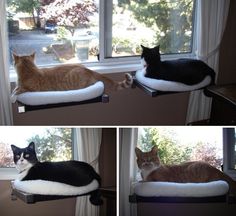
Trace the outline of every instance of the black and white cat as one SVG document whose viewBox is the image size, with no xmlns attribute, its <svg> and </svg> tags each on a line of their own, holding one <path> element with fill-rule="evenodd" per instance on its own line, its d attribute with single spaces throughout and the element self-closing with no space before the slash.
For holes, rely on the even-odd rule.
<svg viewBox="0 0 236 216">
<path fill-rule="evenodd" d="M 146 67 L 146 72 L 145 77 L 153 78 L 155 79 L 171 81 L 178 82 L 188 85 L 194 85 L 199 83 L 203 81 L 207 76 L 211 76 L 211 84 L 214 84 L 215 78 L 215 71 L 202 61 L 194 59 L 181 59 L 175 60 L 161 61 L 161 58 L 159 50 L 160 46 L 157 46 L 153 48 L 148 48 L 141 45 L 142 49 L 141 60 L 143 66 Z"/>
<path fill-rule="evenodd" d="M 14 162 L 19 173 L 19 178 L 14 182 L 14 186 L 18 189 L 27 192 L 36 194 L 59 195 L 75 195 L 90 194 L 90 202 L 95 205 L 101 205 L 102 203 L 101 195 L 99 189 L 101 182 L 101 178 L 89 164 L 84 162 L 78 161 L 49 162 L 39 162 L 36 155 L 34 142 L 32 142 L 25 148 L 21 148 L 11 145 L 12 150 L 14 155 Z"/>
</svg>

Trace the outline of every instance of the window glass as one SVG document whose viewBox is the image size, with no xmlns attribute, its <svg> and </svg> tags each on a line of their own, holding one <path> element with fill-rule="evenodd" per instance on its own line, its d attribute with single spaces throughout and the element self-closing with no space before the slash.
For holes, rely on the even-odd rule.
<svg viewBox="0 0 236 216">
<path fill-rule="evenodd" d="M 219 169 L 220 169 L 223 162 L 223 156 L 222 133 L 222 127 L 209 127 L 166 127 L 144 128 L 139 128 L 139 133 L 138 146 L 141 150 L 146 151 L 150 151 L 153 146 L 157 144 L 159 151 L 159 156 L 163 164 L 177 164 L 182 163 L 188 161 L 197 161 L 201 160 L 206 162 L 210 164 Z"/>
<path fill-rule="evenodd" d="M 192 52 L 193 22 L 194 0 L 113 0 L 112 34 L 112 51 L 107 53 L 107 57 L 128 56 L 138 55 L 141 53 L 140 44 L 149 47 L 155 46 L 159 44 L 161 53 L 165 54 L 182 53 Z M 108 35 L 108 42 L 110 37 L 109 35 Z"/>
<path fill-rule="evenodd" d="M 15 51 L 17 54 L 26 55 L 36 52 L 36 62 L 39 66 L 52 65 L 60 63 L 89 62 L 98 62 L 98 59 L 102 61 L 106 58 L 117 57 L 126 57 L 140 55 L 141 51 L 140 45 L 151 47 L 155 46 L 159 44 L 161 53 L 165 54 L 188 53 L 192 52 L 194 0 L 114 0 L 112 1 L 98 0 L 23 0 L 19 1 L 13 0 L 7 0 L 7 15 L 9 34 L 9 48 L 10 60 L 11 66 L 13 61 L 11 54 Z M 99 22 L 99 10 L 104 16 L 104 22 Z M 99 50 L 99 35 L 104 35 L 100 38 L 104 40 L 100 46 L 101 50 Z M 104 8 L 98 8 L 101 1 Z M 102 34 L 98 33 L 102 30 Z"/>
<path fill-rule="evenodd" d="M 68 160 L 72 159 L 72 128 L 65 128 L 43 127 L 26 127 L 20 126 L 22 127 L 0 127 L 0 168 L 7 167 L 15 167 L 13 160 L 13 155 L 10 144 L 13 144 L 21 148 L 27 147 L 29 143 L 33 141 L 35 143 L 37 156 L 40 161 L 59 161 Z"/>
<path fill-rule="evenodd" d="M 232 147 L 230 149 L 231 151 L 229 160 L 230 162 L 230 169 L 232 170 L 236 170 L 236 128 L 230 128 L 229 130 L 233 131 L 232 132 L 232 140 L 231 142 L 233 143 L 229 143 L 227 144 Z"/>
<path fill-rule="evenodd" d="M 9 37 L 9 47 L 10 55 L 14 52 L 21 55 L 27 55 L 36 52 L 36 59 L 37 65 L 44 65 L 68 62 L 76 62 L 97 61 L 99 39 L 99 30 L 98 25 L 99 21 L 98 10 L 99 7 L 98 0 L 23 0 L 19 1 L 13 0 L 7 0 L 7 14 Z M 10 57 L 10 62 L 12 66 L 12 57 Z"/>
</svg>

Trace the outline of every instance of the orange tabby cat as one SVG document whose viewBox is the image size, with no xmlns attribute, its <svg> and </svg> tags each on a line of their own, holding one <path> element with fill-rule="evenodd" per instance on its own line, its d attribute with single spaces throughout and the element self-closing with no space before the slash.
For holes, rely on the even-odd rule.
<svg viewBox="0 0 236 216">
<path fill-rule="evenodd" d="M 18 78 L 18 82 L 17 86 L 13 92 L 13 95 L 31 91 L 58 91 L 80 89 L 90 86 L 98 81 L 103 81 L 105 88 L 105 92 L 120 90 L 125 88 L 129 88 L 132 84 L 132 76 L 126 72 L 125 76 L 125 80 L 120 82 L 116 82 L 110 79 L 79 64 L 75 64 L 61 65 L 49 68 L 38 68 L 34 62 L 35 56 L 35 52 L 31 55 L 27 56 L 20 56 L 13 54 L 14 61 L 14 65 L 17 72 Z"/>
<path fill-rule="evenodd" d="M 208 182 L 218 180 L 223 180 L 228 182 L 230 189 L 230 193 L 236 195 L 236 182 L 228 176 L 219 170 L 205 162 L 200 161 L 188 162 L 182 164 L 176 165 L 162 165 L 159 158 L 158 153 L 158 149 L 155 145 L 150 152 L 142 152 L 137 146 L 135 150 L 136 153 L 138 166 L 141 171 L 141 174 L 144 181 L 162 181 L 182 183 L 186 183 L 188 182 L 193 183 Z"/>
</svg>

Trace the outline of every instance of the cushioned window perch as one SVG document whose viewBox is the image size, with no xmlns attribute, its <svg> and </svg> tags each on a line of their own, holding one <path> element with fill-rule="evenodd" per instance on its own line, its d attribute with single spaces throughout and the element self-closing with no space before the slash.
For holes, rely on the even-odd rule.
<svg viewBox="0 0 236 216">
<path fill-rule="evenodd" d="M 16 100 L 18 104 L 18 112 L 20 113 L 33 110 L 53 108 L 57 107 L 77 105 L 84 104 L 99 102 L 104 102 L 104 103 L 109 101 L 109 99 L 108 95 L 103 94 L 104 92 L 104 84 L 100 81 L 99 81 L 94 84 L 86 88 L 76 90 L 58 91 L 53 91 L 31 92 L 27 92 L 20 94 L 16 96 Z"/>
<path fill-rule="evenodd" d="M 137 183 L 134 187 L 134 194 L 129 197 L 131 203 L 146 202 L 156 202 L 179 203 L 194 203 L 217 202 L 227 202 L 227 195 L 229 188 L 228 183 L 224 181 L 213 181 L 206 183 L 185 183 L 163 182 L 141 182 Z"/>
<path fill-rule="evenodd" d="M 89 184 L 85 186 L 77 187 L 57 182 L 48 181 L 42 180 L 34 180 L 24 181 L 14 180 L 16 181 L 12 181 L 12 200 L 18 198 L 25 202 L 30 204 L 42 201 L 46 201 L 53 200 L 68 198 L 80 196 L 90 195 L 94 193 L 99 189 L 99 185 L 97 181 L 95 180 L 94 180 Z"/>
<path fill-rule="evenodd" d="M 204 80 L 201 82 L 197 84 L 193 85 L 188 85 L 178 82 L 154 79 L 146 77 L 145 76 L 146 68 L 142 68 L 144 69 L 139 70 L 136 72 L 134 81 L 136 85 L 142 89 L 148 94 L 151 96 L 155 96 L 165 94 L 175 93 L 182 92 L 191 91 L 204 88 L 204 87 L 208 86 L 211 82 L 211 78 L 210 76 L 206 76 Z"/>
</svg>

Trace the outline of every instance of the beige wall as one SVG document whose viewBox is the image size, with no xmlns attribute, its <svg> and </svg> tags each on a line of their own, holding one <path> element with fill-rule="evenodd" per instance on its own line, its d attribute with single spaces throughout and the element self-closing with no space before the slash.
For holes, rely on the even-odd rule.
<svg viewBox="0 0 236 216">
<path fill-rule="evenodd" d="M 105 187 L 116 186 L 116 128 L 104 128 L 102 134 L 102 143 L 100 152 L 99 165 L 100 175 L 102 179 L 102 187 Z"/>
<path fill-rule="evenodd" d="M 116 187 L 116 136 L 117 136 L 116 132 L 116 128 L 104 128 L 102 134 L 102 143 L 100 151 L 99 164 L 100 175 L 102 179 L 101 186 L 104 187 Z M 109 213 L 107 212 L 112 212 L 110 216 L 115 216 L 114 212 L 116 212 L 116 200 L 112 199 L 108 200 L 109 199 L 103 199 L 104 203 L 103 204 L 100 208 L 100 216 L 105 216 Z"/>
</svg>

